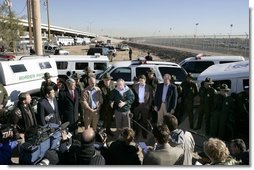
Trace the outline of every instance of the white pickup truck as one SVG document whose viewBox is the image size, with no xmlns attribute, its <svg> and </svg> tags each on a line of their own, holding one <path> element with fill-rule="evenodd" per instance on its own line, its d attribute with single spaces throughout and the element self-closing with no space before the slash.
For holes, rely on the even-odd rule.
<svg viewBox="0 0 254 170">
<path fill-rule="evenodd" d="M 44 46 L 44 55 L 69 55 L 69 51 L 64 50 L 59 47 L 58 45 L 48 44 Z"/>
</svg>

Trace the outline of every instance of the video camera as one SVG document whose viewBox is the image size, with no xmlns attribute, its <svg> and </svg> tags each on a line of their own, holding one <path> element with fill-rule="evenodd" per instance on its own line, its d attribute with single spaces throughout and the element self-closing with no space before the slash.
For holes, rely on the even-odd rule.
<svg viewBox="0 0 254 170">
<path fill-rule="evenodd" d="M 16 129 L 14 125 L 8 124 L 1 124 L 0 122 L 0 143 L 1 143 L 8 140 L 13 139 L 15 136 L 15 130 L 16 132 L 15 128 Z"/>
<path fill-rule="evenodd" d="M 63 131 L 67 131 L 68 134 L 68 131 L 67 126 L 69 125 L 69 121 L 61 125 L 50 123 L 44 126 L 37 128 L 33 128 L 29 130 L 25 134 L 25 143 L 21 144 L 19 147 L 20 160 L 21 164 L 36 164 L 41 161 L 44 157 L 46 152 L 49 150 L 55 150 L 59 151 L 59 149 L 64 147 L 61 147 L 61 143 L 63 139 L 62 134 Z M 68 149 L 69 147 L 65 148 Z"/>
<path fill-rule="evenodd" d="M 10 106 L 6 106 L 2 109 L 0 109 L 0 123 L 3 124 L 7 124 L 10 116 L 11 111 L 14 109 L 14 105 L 8 105 Z"/>
</svg>

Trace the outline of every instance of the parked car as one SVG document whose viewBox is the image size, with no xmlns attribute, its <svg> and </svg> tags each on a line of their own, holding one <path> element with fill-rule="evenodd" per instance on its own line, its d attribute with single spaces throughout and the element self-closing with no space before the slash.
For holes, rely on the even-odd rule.
<svg viewBox="0 0 254 170">
<path fill-rule="evenodd" d="M 0 61 L 7 61 L 16 59 L 16 57 L 12 55 L 4 54 L 0 54 Z"/>
<path fill-rule="evenodd" d="M 47 55 L 69 55 L 69 51 L 64 50 L 57 45 L 47 44 L 49 45 L 45 45 L 44 48 L 44 54 Z"/>
<path fill-rule="evenodd" d="M 126 44 L 118 44 L 117 47 L 118 50 L 123 51 L 128 51 L 129 50 L 129 46 Z"/>
<path fill-rule="evenodd" d="M 105 45 L 104 47 L 109 49 L 109 50 L 112 54 L 114 58 L 116 55 L 116 50 L 114 46 L 110 45 Z"/>
<path fill-rule="evenodd" d="M 92 47 L 94 48 L 90 48 L 87 53 L 87 55 L 94 55 L 99 54 L 105 56 L 107 56 L 110 61 L 114 60 L 113 59 L 113 55 L 112 50 L 111 52 L 108 48 L 104 47 Z"/>
<path fill-rule="evenodd" d="M 187 74 L 185 70 L 179 65 L 175 63 L 170 62 L 154 61 L 137 60 L 134 60 L 130 61 L 122 61 L 114 62 L 106 71 L 101 74 L 98 74 L 96 78 L 101 79 L 102 78 L 104 74 L 109 73 L 112 78 L 113 76 L 113 80 L 116 81 L 120 78 L 121 78 L 125 81 L 127 85 L 132 85 L 133 83 L 133 78 L 142 75 L 146 75 L 148 70 L 150 70 L 152 67 L 155 72 L 155 76 L 157 77 L 159 82 L 162 83 L 163 81 L 163 75 L 167 73 L 176 76 L 176 81 L 174 81 L 178 84 L 182 84 L 180 83 L 185 80 Z"/>
</svg>

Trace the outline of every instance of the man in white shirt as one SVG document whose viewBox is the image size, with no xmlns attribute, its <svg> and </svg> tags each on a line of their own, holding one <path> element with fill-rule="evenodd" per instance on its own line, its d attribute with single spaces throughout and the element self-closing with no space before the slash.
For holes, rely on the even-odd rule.
<svg viewBox="0 0 254 170">
<path fill-rule="evenodd" d="M 146 84 L 146 79 L 145 75 L 140 75 L 139 78 L 139 83 L 133 85 L 133 89 L 135 97 L 135 102 L 133 111 L 134 113 L 134 120 L 138 122 L 147 129 L 148 128 L 148 124 L 147 120 L 149 119 L 150 115 L 149 115 L 151 108 L 153 94 L 151 86 Z M 138 135 L 140 128 L 134 123 L 133 127 L 135 131 L 136 135 Z M 143 130 L 142 131 L 143 138 L 146 138 L 147 136 L 147 132 Z"/>
<path fill-rule="evenodd" d="M 159 84 L 157 87 L 155 94 L 154 106 L 154 110 L 158 113 L 158 117 L 157 124 L 162 124 L 163 120 L 163 116 L 167 114 L 174 114 L 177 102 L 177 96 L 178 98 L 177 90 L 176 86 L 173 84 L 171 84 L 171 75 L 169 74 L 165 74 L 163 77 L 163 79 L 164 83 Z"/>
<path fill-rule="evenodd" d="M 48 123 L 53 123 L 61 125 L 60 124 L 60 118 L 59 114 L 58 105 L 55 96 L 55 92 L 52 86 L 47 86 L 45 89 L 45 95 L 39 102 L 37 106 L 38 120 L 38 124 L 43 125 L 47 124 Z"/>
</svg>

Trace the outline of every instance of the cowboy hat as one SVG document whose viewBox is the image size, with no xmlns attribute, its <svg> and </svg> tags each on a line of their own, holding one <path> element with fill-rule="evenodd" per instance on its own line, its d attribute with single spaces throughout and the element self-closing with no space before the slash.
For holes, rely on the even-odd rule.
<svg viewBox="0 0 254 170">
<path fill-rule="evenodd" d="M 194 79 L 193 78 L 193 77 L 192 73 L 188 73 L 186 76 L 186 78 Z"/>
<path fill-rule="evenodd" d="M 91 68 L 90 67 L 86 67 L 84 70 L 84 72 L 92 72 Z"/>
<path fill-rule="evenodd" d="M 227 84 L 222 84 L 219 88 L 219 90 L 228 91 L 230 91 L 230 89 L 229 89 Z"/>
<path fill-rule="evenodd" d="M 153 68 L 151 68 L 146 72 L 149 73 L 155 74 L 155 72 Z"/>
<path fill-rule="evenodd" d="M 76 80 L 81 78 L 81 77 L 78 73 L 74 73 L 72 76 L 73 79 Z"/>
<path fill-rule="evenodd" d="M 208 84 L 214 84 L 214 83 L 211 78 L 209 78 L 207 77 L 204 82 Z"/>
<path fill-rule="evenodd" d="M 50 74 L 50 73 L 46 72 L 45 74 L 44 72 L 44 77 L 41 78 L 48 79 L 52 77 Z"/>
<path fill-rule="evenodd" d="M 114 79 L 109 75 L 111 74 L 107 73 L 103 75 L 102 78 L 102 79 L 106 79 L 109 80 Z"/>
</svg>

